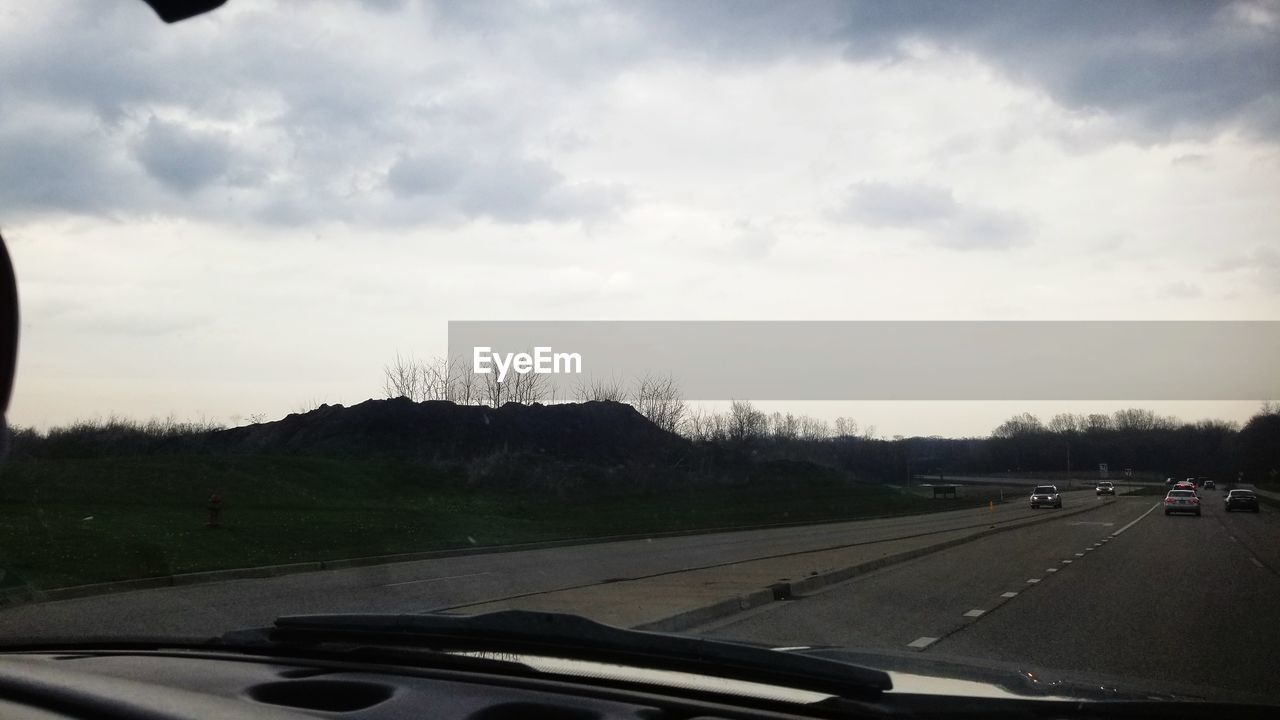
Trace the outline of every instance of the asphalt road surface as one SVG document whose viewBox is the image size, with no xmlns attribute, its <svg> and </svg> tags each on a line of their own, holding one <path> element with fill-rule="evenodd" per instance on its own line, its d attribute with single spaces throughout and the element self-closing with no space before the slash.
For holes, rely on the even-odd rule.
<svg viewBox="0 0 1280 720">
<path fill-rule="evenodd" d="M 996 535 L 860 577 L 806 597 L 771 605 L 706 627 L 704 634 L 787 646 L 828 645 L 887 651 L 913 651 L 942 658 L 975 658 L 1094 675 L 1221 690 L 1280 698 L 1275 673 L 1280 666 L 1280 517 L 1265 505 L 1260 514 L 1224 512 L 1220 492 L 1204 491 L 1202 516 L 1164 515 L 1158 497 L 1127 497 L 1094 512 Z"/>
<path fill-rule="evenodd" d="M 935 534 L 941 539 L 1003 527 L 1008 529 L 890 566 L 794 599 L 779 601 L 710 623 L 692 632 L 784 646 L 839 646 L 950 658 L 971 658 L 1110 677 L 1175 683 L 1280 698 L 1272 673 L 1280 664 L 1280 634 L 1274 621 L 1280 609 L 1280 515 L 1268 506 L 1260 514 L 1224 513 L 1219 492 L 1204 491 L 1204 517 L 1162 515 L 1157 496 L 1098 498 L 1088 491 L 1065 494 L 1065 510 L 1030 510 L 1024 502 L 920 516 L 471 555 L 387 565 L 157 589 L 19 606 L 0 611 L 0 638 L 141 635 L 207 636 L 238 628 L 269 624 L 278 615 L 323 612 L 422 612 L 489 604 L 536 607 L 550 596 L 589 617 L 600 593 L 642 590 L 647 581 L 678 598 L 707 575 L 698 569 L 796 562 L 797 567 L 832 548 L 878 544 L 876 551 L 918 546 Z"/>
<path fill-rule="evenodd" d="M 408 613 L 433 611 L 573 588 L 861 543 L 926 535 L 1024 520 L 1045 512 L 1032 510 L 1022 501 L 994 507 L 994 512 L 974 508 L 931 514 L 849 522 L 603 543 L 546 549 L 482 554 L 255 579 L 155 589 L 20 606 L 0 611 L 0 637 L 78 637 L 107 634 L 211 636 L 233 629 L 266 625 L 281 615 L 337 612 Z M 1095 500 L 1092 492 L 1064 493 L 1068 504 Z"/>
</svg>

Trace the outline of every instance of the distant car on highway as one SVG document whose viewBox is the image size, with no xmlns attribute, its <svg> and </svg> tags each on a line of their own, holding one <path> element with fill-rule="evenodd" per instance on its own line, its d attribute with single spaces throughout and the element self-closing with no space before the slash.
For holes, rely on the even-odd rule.
<svg viewBox="0 0 1280 720">
<path fill-rule="evenodd" d="M 1106 481 L 1099 481 L 1096 487 L 1096 495 L 1100 496 L 1105 495 L 1115 495 L 1115 488 L 1112 482 Z"/>
<path fill-rule="evenodd" d="M 1062 501 L 1058 489 L 1052 485 L 1044 485 L 1035 487 L 1030 497 L 1030 505 L 1032 509 L 1036 509 L 1042 506 L 1050 506 L 1056 508 L 1062 508 Z"/>
<path fill-rule="evenodd" d="M 1201 515 L 1200 499 L 1192 489 L 1175 489 L 1169 491 L 1163 502 L 1165 516 L 1171 515 L 1176 512 L 1186 512 L 1193 513 L 1197 516 Z"/>
<path fill-rule="evenodd" d="M 1214 479 L 1204 478 L 1201 483 L 1202 489 L 1216 489 L 1216 485 Z"/>
<path fill-rule="evenodd" d="M 1259 512 L 1259 502 L 1255 493 L 1251 490 L 1239 489 L 1229 490 L 1224 499 L 1225 508 L 1228 513 L 1234 510 L 1247 510 L 1253 512 Z"/>
<path fill-rule="evenodd" d="M 1190 491 L 1198 497 L 1198 492 L 1194 483 L 1186 481 L 1179 481 L 1173 486 L 1173 490 L 1185 490 Z"/>
</svg>

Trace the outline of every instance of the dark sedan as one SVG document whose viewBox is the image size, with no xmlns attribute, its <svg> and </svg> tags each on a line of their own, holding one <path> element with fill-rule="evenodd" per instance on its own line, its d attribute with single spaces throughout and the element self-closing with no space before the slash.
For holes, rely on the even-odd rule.
<svg viewBox="0 0 1280 720">
<path fill-rule="evenodd" d="M 1255 492 L 1248 490 L 1237 489 L 1229 491 L 1224 500 L 1226 511 L 1243 510 L 1254 512 L 1259 512 L 1259 502 Z"/>
</svg>

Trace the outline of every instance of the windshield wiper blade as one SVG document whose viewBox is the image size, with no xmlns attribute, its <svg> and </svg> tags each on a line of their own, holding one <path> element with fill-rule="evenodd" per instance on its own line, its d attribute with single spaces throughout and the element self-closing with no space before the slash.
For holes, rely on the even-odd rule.
<svg viewBox="0 0 1280 720">
<path fill-rule="evenodd" d="M 519 653 L 578 660 L 604 662 L 686 672 L 830 693 L 847 698 L 871 698 L 893 688 L 888 673 L 829 659 L 775 651 L 768 648 L 697 637 L 621 629 L 570 614 L 509 610 L 477 615 L 423 614 L 350 614 L 289 616 L 278 618 L 265 635 L 272 643 L 285 645 L 352 644 Z"/>
</svg>

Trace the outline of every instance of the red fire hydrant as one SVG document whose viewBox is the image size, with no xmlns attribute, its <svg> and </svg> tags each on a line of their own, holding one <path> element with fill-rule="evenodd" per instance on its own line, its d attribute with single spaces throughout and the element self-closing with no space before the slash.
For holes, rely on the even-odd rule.
<svg viewBox="0 0 1280 720">
<path fill-rule="evenodd" d="M 207 507 L 208 511 L 208 517 L 206 523 L 206 528 L 216 528 L 220 527 L 220 518 L 222 498 L 215 493 L 210 496 Z"/>
</svg>

